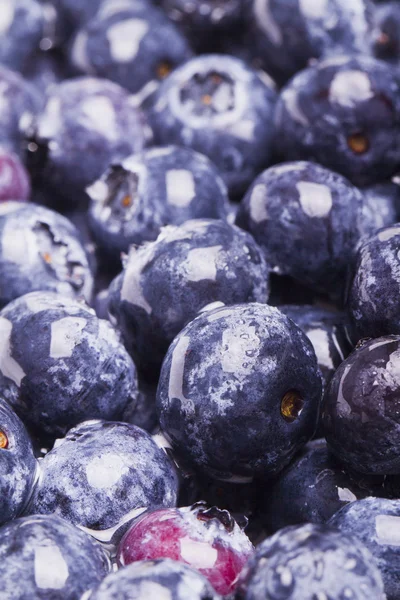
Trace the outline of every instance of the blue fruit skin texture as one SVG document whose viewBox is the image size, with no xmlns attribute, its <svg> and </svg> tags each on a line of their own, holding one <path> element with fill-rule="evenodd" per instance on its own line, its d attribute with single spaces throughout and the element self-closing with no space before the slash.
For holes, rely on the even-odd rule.
<svg viewBox="0 0 400 600">
<path fill-rule="evenodd" d="M 10 212 L 0 215 L 0 278 L 2 282 L 0 293 L 0 304 L 1 308 L 13 300 L 27 293 L 38 290 L 57 292 L 72 298 L 84 298 L 87 302 L 91 300 L 93 281 L 87 254 L 81 243 L 79 232 L 68 219 L 53 211 L 31 203 L 13 203 L 2 204 L 2 210 L 10 208 Z M 16 237 L 22 241 L 27 240 L 24 247 L 15 253 L 15 241 Z"/>
<path fill-rule="evenodd" d="M 277 152 L 286 160 L 313 160 L 345 176 L 356 185 L 366 186 L 388 179 L 397 171 L 400 158 L 399 114 L 400 110 L 399 77 L 390 65 L 367 56 L 345 58 L 341 57 L 320 63 L 297 74 L 282 91 L 277 104 L 275 116 Z M 365 147 L 351 145 L 348 140 L 355 135 L 361 135 L 366 139 Z"/>
<path fill-rule="evenodd" d="M 251 233 L 264 252 L 266 259 L 274 271 L 282 275 L 290 275 L 301 283 L 310 286 L 313 290 L 327 292 L 337 296 L 343 292 L 345 270 L 353 260 L 356 244 L 360 235 L 362 196 L 359 190 L 350 184 L 348 180 L 337 174 L 316 164 L 301 161 L 271 167 L 256 178 L 243 199 L 236 218 L 236 224 Z"/>
<path fill-rule="evenodd" d="M 400 58 L 400 5 L 396 2 L 385 2 L 380 6 L 376 7 L 374 15 L 374 24 L 372 42 L 373 51 L 376 57 L 398 65 Z"/>
<path fill-rule="evenodd" d="M 36 470 L 36 461 L 29 436 L 22 422 L 4 400 L 0 398 L 0 430 L 8 439 L 8 447 L 0 449 L 0 525 L 17 517 L 25 507 L 32 491 Z"/>
<path fill-rule="evenodd" d="M 350 504 L 338 511 L 329 521 L 329 525 L 338 529 L 345 534 L 351 535 L 358 538 L 369 550 L 373 554 L 383 579 L 388 600 L 396 600 L 400 593 L 400 577 L 398 567 L 400 554 L 399 543 L 400 501 L 370 497 Z"/>
<path fill-rule="evenodd" d="M 112 80 L 133 93 L 139 92 L 146 84 L 160 78 L 158 70 L 165 66 L 171 70 L 192 57 L 192 52 L 186 38 L 160 9 L 147 2 L 133 3 L 117 11 L 112 0 L 102 6 L 95 17 L 91 20 L 78 32 L 72 45 L 71 54 L 72 63 L 79 70 Z M 128 32 L 133 40 L 137 39 L 137 50 L 134 46 L 130 56 L 120 56 L 121 43 L 112 41 L 117 37 L 126 36 Z M 131 21 L 136 22 L 130 32 L 128 28 Z M 125 34 L 119 29 L 122 25 L 127 30 Z"/>
<path fill-rule="evenodd" d="M 27 63 L 32 53 L 39 47 L 39 43 L 42 37 L 44 24 L 44 17 L 42 8 L 39 2 L 35 0 L 6 0 L 6 3 L 2 2 L 2 10 L 8 12 L 8 5 L 12 6 L 12 17 L 6 32 L 2 31 L 0 38 L 0 62 L 4 65 L 13 70 L 23 70 Z"/>
<path fill-rule="evenodd" d="M 367 187 L 362 190 L 364 198 L 363 209 L 363 232 L 365 236 L 371 236 L 378 230 L 382 228 L 387 227 L 397 222 L 400 215 L 400 188 L 398 184 L 391 182 L 386 182 Z"/>
<path fill-rule="evenodd" d="M 354 265 L 352 281 L 349 288 L 347 303 L 347 308 L 352 319 L 359 339 L 363 337 L 376 337 L 388 334 L 400 334 L 400 316 L 398 300 L 400 285 L 400 275 L 398 267 L 398 253 L 400 249 L 400 223 L 389 227 L 381 229 L 368 239 L 359 249 Z"/>
<path fill-rule="evenodd" d="M 32 600 L 79 600 L 84 593 L 100 583 L 109 570 L 109 560 L 101 545 L 87 534 L 55 515 L 34 515 L 17 519 L 2 527 L 0 543 L 0 594 L 9 600 L 22 600 L 28 598 Z"/>
<path fill-rule="evenodd" d="M 348 597 L 357 600 L 385 600 L 381 576 L 372 556 L 368 549 L 356 539 L 325 525 L 306 524 L 301 526 L 294 526 L 283 529 L 259 545 L 242 572 L 239 582 L 235 600 L 309 600 L 315 600 L 319 597 L 326 597 L 332 600 L 343 600 Z"/>
<path fill-rule="evenodd" d="M 348 318 L 345 313 L 311 305 L 280 305 L 278 309 L 294 321 L 304 332 L 312 343 L 315 351 L 325 388 L 328 384 L 334 373 L 351 349 L 345 335 L 345 327 L 348 323 Z"/>
<path fill-rule="evenodd" d="M 240 60 L 232 57 L 214 54 L 199 56 L 180 66 L 162 82 L 147 106 L 147 114 L 154 133 L 155 142 L 159 144 L 174 144 L 191 148 L 209 157 L 218 167 L 230 192 L 235 195 L 242 193 L 251 182 L 259 171 L 267 165 L 270 158 L 273 133 L 273 115 L 276 98 L 276 93 L 271 84 L 267 84 L 260 78 L 259 74 Z M 222 102 L 215 102 L 216 95 L 222 88 L 224 96 Z"/>
<path fill-rule="evenodd" d="M 227 191 L 218 170 L 212 162 L 204 156 L 189 149 L 171 146 L 164 148 L 155 148 L 127 158 L 122 164 L 110 168 L 101 179 L 101 183 L 96 183 L 88 190 L 92 199 L 89 209 L 89 220 L 95 240 L 104 251 L 118 258 L 121 252 L 128 252 L 130 244 L 137 244 L 156 239 L 162 226 L 169 224 L 179 225 L 190 219 L 205 218 L 226 219 L 229 210 Z M 128 196 L 131 200 L 126 207 L 122 201 Z"/>
<path fill-rule="evenodd" d="M 399 384 L 399 362 L 400 336 L 388 336 L 368 341 L 350 355 L 340 366 L 332 379 L 324 398 L 322 418 L 326 438 L 331 449 L 344 464 L 361 473 L 383 475 L 400 474 L 400 459 Z"/>
<path fill-rule="evenodd" d="M 92 593 L 91 600 L 149 600 L 149 594 L 156 594 L 154 598 L 161 597 L 158 595 L 163 594 L 171 600 L 217 600 L 221 598 L 203 575 L 186 565 L 169 559 L 160 559 L 153 561 L 138 561 L 106 577 L 97 589 Z"/>
<path fill-rule="evenodd" d="M 2 91 L 2 102 L 0 112 L 0 144 L 9 150 L 21 156 L 22 139 L 22 135 L 20 127 L 20 122 L 22 115 L 26 115 L 26 119 L 29 120 L 39 111 L 41 104 L 41 97 L 32 85 L 27 83 L 18 73 L 0 65 L 0 83 Z"/>
<path fill-rule="evenodd" d="M 120 422 L 88 421 L 70 430 L 65 438 L 45 456 L 41 462 L 41 478 L 34 495 L 30 510 L 33 513 L 50 514 L 55 513 L 76 525 L 82 525 L 91 529 L 101 530 L 116 526 L 124 516 L 132 510 L 144 507 L 151 509 L 175 506 L 178 488 L 177 476 L 173 465 L 167 456 L 156 444 L 148 433 L 133 425 Z"/>
<path fill-rule="evenodd" d="M 369 36 L 371 24 L 372 3 L 368 0 L 353 0 L 349 3 L 344 0 L 334 0 L 326 4 L 325 11 L 321 12 L 313 1 L 301 4 L 298 0 L 272 0 L 265 2 L 251 0 L 249 6 L 252 19 L 251 29 L 252 53 L 260 58 L 265 69 L 282 84 L 299 71 L 307 67 L 310 61 L 333 55 L 364 53 L 368 51 Z M 306 7 L 311 9 L 309 15 Z M 315 5 L 317 10 L 312 10 Z"/>
<path fill-rule="evenodd" d="M 368 496 L 368 491 L 360 488 L 350 477 L 336 458 L 328 449 L 325 440 L 314 440 L 306 445 L 294 461 L 279 474 L 277 480 L 266 488 L 261 509 L 262 518 L 269 531 L 275 532 L 284 527 L 308 522 L 318 524 L 326 523 L 337 511 L 349 502 Z"/>
<path fill-rule="evenodd" d="M 78 77 L 61 83 L 52 87 L 45 106 L 34 122 L 33 141 L 39 145 L 39 151 L 28 155 L 28 163 L 31 167 L 32 175 L 45 185 L 68 198 L 71 203 L 80 195 L 84 193 L 85 188 L 102 175 L 110 163 L 119 161 L 130 154 L 142 150 L 145 143 L 145 137 L 142 118 L 138 111 L 130 104 L 128 92 L 111 81 L 90 77 Z"/>
<path fill-rule="evenodd" d="M 200 470 L 218 479 L 251 478 L 255 475 L 268 476 L 280 471 L 313 435 L 318 417 L 321 388 L 321 379 L 312 345 L 303 332 L 277 309 L 261 304 L 251 303 L 206 312 L 195 319 L 175 338 L 168 351 L 162 367 L 157 394 L 157 400 L 161 427 L 173 446 Z M 297 390 L 304 401 L 302 413 L 292 422 L 286 422 L 281 413 L 281 400 L 289 390 Z"/>
<path fill-rule="evenodd" d="M 125 345 L 139 367 L 159 368 L 171 342 L 189 321 L 193 320 L 204 306 L 216 301 L 229 305 L 244 302 L 266 302 L 268 298 L 268 268 L 261 251 L 250 235 L 236 227 L 225 222 L 216 220 L 192 220 L 179 227 L 164 229 L 157 241 L 132 250 L 122 272 L 109 288 L 109 312 L 121 331 Z"/>
<path fill-rule="evenodd" d="M 109 323 L 96 317 L 94 311 L 79 302 L 48 292 L 32 292 L 8 304 L 0 313 L 0 321 L 2 329 L 2 344 L 10 348 L 11 366 L 5 361 L 6 366 L 0 374 L 0 392 L 11 404 L 19 416 L 38 433 L 53 439 L 64 435 L 68 429 L 86 419 L 95 418 L 113 419 L 118 418 L 128 402 L 135 402 L 137 398 L 137 383 L 135 366 Z M 71 346 L 64 344 L 68 341 L 67 332 Z"/>
</svg>

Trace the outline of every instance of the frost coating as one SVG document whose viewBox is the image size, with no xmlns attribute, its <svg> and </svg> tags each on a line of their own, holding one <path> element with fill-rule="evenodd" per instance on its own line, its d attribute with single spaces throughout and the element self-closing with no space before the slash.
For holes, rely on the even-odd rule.
<svg viewBox="0 0 400 600">
<path fill-rule="evenodd" d="M 316 183 L 301 181 L 296 184 L 299 194 L 299 200 L 302 208 L 307 215 L 311 217 L 324 217 L 328 215 L 332 207 L 333 202 L 331 192 L 328 186 Z"/>
<path fill-rule="evenodd" d="M 353 70 L 345 70 L 337 73 L 333 79 L 330 86 L 329 93 L 331 102 L 335 102 L 346 107 L 352 107 L 356 105 L 360 102 L 366 101 L 374 97 L 370 79 L 367 74 L 361 71 Z"/>
<path fill-rule="evenodd" d="M 188 206 L 195 196 L 195 184 L 193 176 L 190 171 L 183 169 L 172 169 L 167 171 L 166 175 L 167 197 L 169 203 L 179 207 Z"/>
<path fill-rule="evenodd" d="M 4 376 L 12 380 L 16 385 L 20 386 L 22 380 L 25 376 L 25 373 L 16 360 L 11 356 L 11 342 L 12 322 L 0 316 L 0 337 L 1 341 L 0 360 L 0 370 Z"/>
<path fill-rule="evenodd" d="M 36 586 L 40 589 L 51 589 L 58 590 L 63 589 L 68 578 L 69 574 L 68 566 L 64 558 L 61 550 L 56 543 L 51 542 L 45 545 L 35 548 L 34 553 L 34 574 Z"/>
</svg>

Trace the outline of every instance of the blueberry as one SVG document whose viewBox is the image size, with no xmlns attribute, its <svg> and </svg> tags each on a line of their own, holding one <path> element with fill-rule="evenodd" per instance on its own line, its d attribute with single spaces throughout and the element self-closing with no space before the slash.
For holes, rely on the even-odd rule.
<svg viewBox="0 0 400 600">
<path fill-rule="evenodd" d="M 85 419 L 96 418 L 112 419 L 118 417 L 128 403 L 137 400 L 137 387 L 135 366 L 120 342 L 116 333 L 107 321 L 99 320 L 91 309 L 81 303 L 50 292 L 33 292 L 23 296 L 7 305 L 0 313 L 0 326 L 3 350 L 0 368 L 0 392 L 13 406 L 23 421 L 41 434 L 53 438 L 64 434 L 71 427 Z"/>
<path fill-rule="evenodd" d="M 14 70 L 22 71 L 28 62 L 31 55 L 38 49 L 44 30 L 44 18 L 43 9 L 40 2 L 36 0 L 2 0 L 1 5 L 0 50 L 0 62 L 4 65 Z"/>
<path fill-rule="evenodd" d="M 273 114 L 276 98 L 276 94 L 270 81 L 266 83 L 257 72 L 238 59 L 232 57 L 215 54 L 199 56 L 178 67 L 172 74 L 163 81 L 149 102 L 147 109 L 149 120 L 154 132 L 156 143 L 163 144 L 174 144 L 191 148 L 207 156 L 218 166 L 231 194 L 240 194 L 250 183 L 261 169 L 267 165 L 270 159 L 273 130 Z"/>
<path fill-rule="evenodd" d="M 80 600 L 83 594 L 99 584 L 109 570 L 109 560 L 101 545 L 85 533 L 55 515 L 35 515 L 17 519 L 2 527 L 0 543 L 0 591 L 5 599 L 20 600 L 27 598 L 34 600 Z"/>
<path fill-rule="evenodd" d="M 324 382 L 324 387 L 326 387 L 336 370 L 347 355 L 351 349 L 346 334 L 348 323 L 348 319 L 345 314 L 331 309 L 314 306 L 300 305 L 302 306 L 290 305 L 282 306 L 281 304 L 278 309 L 292 319 L 304 332 L 310 340 L 313 345 Z"/>
<path fill-rule="evenodd" d="M 362 212 L 363 212 L 363 225 L 362 229 L 365 235 L 369 236 L 373 234 L 379 229 L 389 226 L 397 222 L 400 215 L 400 189 L 399 185 L 393 182 L 384 182 L 386 183 L 376 184 L 363 189 L 364 200 Z"/>
<path fill-rule="evenodd" d="M 0 84 L 1 94 L 0 117 L 0 144 L 10 151 L 12 151 L 21 156 L 22 151 L 22 132 L 31 122 L 35 113 L 39 112 L 41 105 L 41 95 L 17 73 L 9 69 L 4 66 L 0 65 Z"/>
<path fill-rule="evenodd" d="M 354 323 L 358 337 L 376 337 L 387 334 L 400 334 L 400 317 L 398 303 L 398 297 L 400 282 L 400 273 L 398 269 L 400 244 L 400 223 L 380 230 L 364 242 L 359 249 L 354 266 L 354 275 L 349 287 L 347 306 L 350 315 Z"/>
<path fill-rule="evenodd" d="M 244 302 L 266 302 L 268 297 L 268 267 L 259 248 L 250 235 L 236 227 L 220 220 L 191 220 L 178 227 L 168 227 L 163 229 L 157 241 L 132 249 L 121 273 L 109 288 L 109 313 L 121 331 L 125 345 L 138 366 L 151 371 L 159 368 L 170 343 L 186 324 L 196 316 L 199 310 L 211 303 L 218 301 L 228 305 Z"/>
<path fill-rule="evenodd" d="M 11 202 L 0 206 L 0 276 L 2 283 L 0 294 L 0 306 L 4 307 L 9 302 L 25 294 L 33 291 L 46 290 L 59 293 L 72 298 L 83 298 L 90 302 L 93 285 L 93 279 L 86 253 L 80 241 L 79 233 L 67 219 L 54 211 L 29 203 L 17 203 Z M 1 208 L 9 212 L 2 214 Z M 21 241 L 16 245 L 16 238 Z"/>
<path fill-rule="evenodd" d="M 252 22 L 252 52 L 261 59 L 264 66 L 281 84 L 303 68 L 307 67 L 310 61 L 323 57 L 337 54 L 367 52 L 372 13 L 370 0 L 353 0 L 349 2 L 342 0 L 321 1 L 315 0 L 251 0 L 250 7 Z"/>
<path fill-rule="evenodd" d="M 345 506 L 332 517 L 329 524 L 344 533 L 358 538 L 369 550 L 374 557 L 376 561 L 383 579 L 388 600 L 396 600 L 400 593 L 400 576 L 398 567 L 400 558 L 400 501 L 369 497 Z"/>
<path fill-rule="evenodd" d="M 250 232 L 263 249 L 266 259 L 276 273 L 288 275 L 317 291 L 327 292 L 336 297 L 341 296 L 345 274 L 349 264 L 353 259 L 360 232 L 362 201 L 362 194 L 343 177 L 316 164 L 301 161 L 273 166 L 256 178 L 243 199 L 236 218 L 236 224 Z"/>
<path fill-rule="evenodd" d="M 98 178 L 113 161 L 119 161 L 133 152 L 141 150 L 145 142 L 143 123 L 138 112 L 130 103 L 128 93 L 118 85 L 109 81 L 89 77 L 72 79 L 52 87 L 43 111 L 38 115 L 26 139 L 26 158 L 35 181 L 49 187 L 67 198 L 69 204 L 77 203 L 84 193 L 85 188 Z"/>
<path fill-rule="evenodd" d="M 338 368 L 325 395 L 323 409 L 323 424 L 327 440 L 334 453 L 347 465 L 359 472 L 382 475 L 393 474 L 400 474 L 400 429 L 398 388 L 400 384 L 400 336 L 389 335 L 366 342 L 354 351 Z"/>
<path fill-rule="evenodd" d="M 36 474 L 36 461 L 29 436 L 22 422 L 4 400 L 0 399 L 0 470 L 1 474 L 0 483 L 0 524 L 4 524 L 18 516 L 25 507 L 32 492 Z"/>
<path fill-rule="evenodd" d="M 358 540 L 324 525 L 307 524 L 284 528 L 258 546 L 254 555 L 250 558 L 239 579 L 237 600 L 274 600 L 280 598 L 287 600 L 316 600 L 328 598 L 332 600 L 372 600 L 384 600 L 383 582 L 377 566 L 369 550 Z"/>
<path fill-rule="evenodd" d="M 276 531 L 284 527 L 308 522 L 318 524 L 326 523 L 332 515 L 345 505 L 368 495 L 368 491 L 357 486 L 346 472 L 341 464 L 329 451 L 324 440 L 314 440 L 305 446 L 302 451 L 284 471 L 280 473 L 276 481 L 269 485 L 265 490 L 261 512 L 267 527 L 270 531 Z"/>
<path fill-rule="evenodd" d="M 169 224 L 179 225 L 189 219 L 200 218 L 226 218 L 228 212 L 227 191 L 217 169 L 209 159 L 189 149 L 176 147 L 149 149 L 142 153 L 130 156 L 118 165 L 113 165 L 105 174 L 103 178 L 93 184 L 88 190 L 91 200 L 89 211 L 90 222 L 94 237 L 101 248 L 114 257 L 119 257 L 121 252 L 127 252 L 131 244 L 138 244 L 148 240 L 155 240 L 162 226 Z"/>
<path fill-rule="evenodd" d="M 343 56 L 324 61 L 297 74 L 283 90 L 278 101 L 275 118 L 277 151 L 287 160 L 306 159 L 313 160 L 344 175 L 357 185 L 371 185 L 388 178 L 396 172 L 400 158 L 399 128 L 400 100 L 398 75 L 390 66 L 367 56 L 349 57 Z"/>
<path fill-rule="evenodd" d="M 177 491 L 177 477 L 172 463 L 147 432 L 133 425 L 121 422 L 87 421 L 69 431 L 64 439 L 58 440 L 54 447 L 40 462 L 41 476 L 35 491 L 30 511 L 34 513 L 49 514 L 56 514 L 77 525 L 96 530 L 109 529 L 123 523 L 130 512 L 133 518 L 135 509 L 175 506 Z"/>
<path fill-rule="evenodd" d="M 120 600 L 128 597 L 132 600 L 166 599 L 171 600 L 219 600 L 220 597 L 205 577 L 196 570 L 184 564 L 168 559 L 160 559 L 152 561 L 139 561 L 115 573 L 108 575 L 90 597 L 91 600 Z"/>
<path fill-rule="evenodd" d="M 248 481 L 256 475 L 266 476 L 279 472 L 312 436 L 317 422 L 321 392 L 321 380 L 313 348 L 307 337 L 294 323 L 275 308 L 260 304 L 251 303 L 208 311 L 198 317 L 181 331 L 170 346 L 162 367 L 157 395 L 161 427 L 174 448 L 198 469 L 218 479 Z"/>
<path fill-rule="evenodd" d="M 374 16 L 374 25 L 372 39 L 372 46 L 374 54 L 377 58 L 398 64 L 400 60 L 400 7 L 398 2 L 384 2 L 383 4 L 375 9 Z"/>
<path fill-rule="evenodd" d="M 24 201 L 29 199 L 31 189 L 30 186 L 30 178 L 23 164 L 17 155 L 0 147 L 0 202 L 10 200 L 17 200 Z"/>
<path fill-rule="evenodd" d="M 138 92 L 147 84 L 158 86 L 156 82 L 163 79 L 177 66 L 190 58 L 192 53 L 186 38 L 166 16 L 162 11 L 150 2 L 129 2 L 119 5 L 112 0 L 106 0 L 94 18 L 78 31 L 71 48 L 71 60 L 75 67 L 85 73 L 92 74 L 112 80 L 134 93 Z"/>
</svg>

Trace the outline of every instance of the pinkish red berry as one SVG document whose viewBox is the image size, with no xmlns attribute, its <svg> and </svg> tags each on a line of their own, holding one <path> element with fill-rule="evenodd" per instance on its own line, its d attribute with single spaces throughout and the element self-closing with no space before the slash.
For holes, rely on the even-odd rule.
<svg viewBox="0 0 400 600">
<path fill-rule="evenodd" d="M 234 520 L 228 511 L 215 508 L 208 508 L 201 502 L 191 507 L 160 509 L 147 514 L 137 520 L 122 538 L 118 551 L 118 560 L 122 566 L 141 560 L 163 558 L 170 558 L 187 564 L 196 569 L 208 579 L 218 593 L 224 595 L 230 593 L 235 588 L 235 580 L 254 549 L 249 539 Z"/>
<path fill-rule="evenodd" d="M 24 166 L 18 157 L 14 154 L 0 147 L 0 201 L 17 200 L 21 201 L 28 200 L 30 193 L 30 183 L 29 176 Z"/>
</svg>

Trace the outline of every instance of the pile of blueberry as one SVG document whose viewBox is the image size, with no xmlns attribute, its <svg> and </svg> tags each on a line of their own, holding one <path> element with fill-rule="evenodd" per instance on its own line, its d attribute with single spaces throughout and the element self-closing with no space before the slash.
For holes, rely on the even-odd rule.
<svg viewBox="0 0 400 600">
<path fill-rule="evenodd" d="M 345 0 L 0 0 L 0 598 L 13 600 L 400 600 L 400 5 L 399 1 Z"/>
</svg>

